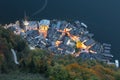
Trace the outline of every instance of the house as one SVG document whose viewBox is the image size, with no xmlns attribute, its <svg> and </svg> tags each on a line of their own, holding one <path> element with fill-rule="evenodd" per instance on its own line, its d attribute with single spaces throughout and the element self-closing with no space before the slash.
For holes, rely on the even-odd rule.
<svg viewBox="0 0 120 80">
<path fill-rule="evenodd" d="M 37 30 L 39 26 L 37 21 L 25 21 L 23 22 L 24 24 L 26 32 L 28 30 Z"/>
<path fill-rule="evenodd" d="M 49 28 L 50 22 L 50 20 L 41 20 L 39 24 L 39 33 L 43 35 L 45 39 L 47 37 L 47 33 Z"/>
</svg>

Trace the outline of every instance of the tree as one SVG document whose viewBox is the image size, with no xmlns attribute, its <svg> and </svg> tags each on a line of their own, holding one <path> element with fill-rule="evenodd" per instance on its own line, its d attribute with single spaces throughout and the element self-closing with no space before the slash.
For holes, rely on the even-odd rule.
<svg viewBox="0 0 120 80">
<path fill-rule="evenodd" d="M 47 73 L 48 71 L 49 77 L 50 79 L 51 77 L 55 80 L 69 80 L 69 75 L 67 71 L 66 70 L 63 65 L 56 64 L 54 67 L 49 67 Z"/>
</svg>

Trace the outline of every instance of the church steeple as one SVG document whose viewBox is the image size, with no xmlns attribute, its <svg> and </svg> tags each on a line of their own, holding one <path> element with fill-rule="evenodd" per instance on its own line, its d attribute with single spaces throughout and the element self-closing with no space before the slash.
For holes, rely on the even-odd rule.
<svg viewBox="0 0 120 80">
<path fill-rule="evenodd" d="M 27 21 L 26 10 L 24 13 L 24 20 Z"/>
<path fill-rule="evenodd" d="M 27 19 L 26 12 L 24 12 L 24 22 L 23 23 L 25 27 L 25 31 L 27 31 L 29 23 Z"/>
</svg>

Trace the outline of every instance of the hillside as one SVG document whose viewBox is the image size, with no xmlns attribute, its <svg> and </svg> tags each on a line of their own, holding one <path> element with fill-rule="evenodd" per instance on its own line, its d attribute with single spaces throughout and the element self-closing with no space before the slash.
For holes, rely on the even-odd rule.
<svg viewBox="0 0 120 80">
<path fill-rule="evenodd" d="M 0 79 L 3 80 L 25 80 L 44 80 L 42 79 L 49 80 L 120 80 L 120 69 L 118 69 L 113 65 L 108 65 L 102 62 L 101 62 L 94 60 L 84 60 L 84 61 L 80 58 L 75 58 L 74 56 L 70 55 L 63 55 L 51 53 L 47 51 L 36 48 L 35 50 L 30 50 L 26 42 L 19 36 L 14 35 L 11 31 L 7 30 L 3 29 L 5 28 L 0 27 Z M 15 64 L 13 58 L 12 54 L 10 50 L 12 47 L 17 53 L 18 60 L 20 64 L 18 65 Z M 32 77 L 32 79 L 30 78 L 28 77 Z"/>
</svg>

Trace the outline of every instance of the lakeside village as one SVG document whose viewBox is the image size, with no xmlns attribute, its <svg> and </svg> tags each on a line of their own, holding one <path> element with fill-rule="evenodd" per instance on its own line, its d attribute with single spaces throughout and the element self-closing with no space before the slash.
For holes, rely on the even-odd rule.
<svg viewBox="0 0 120 80">
<path fill-rule="evenodd" d="M 114 61 L 116 62 L 109 62 L 112 60 L 113 56 L 110 51 L 111 49 L 111 44 L 102 43 L 104 44 L 102 44 L 98 42 L 93 39 L 94 34 L 88 32 L 87 25 L 82 22 L 78 21 L 76 21 L 72 23 L 70 23 L 66 21 L 55 20 L 51 20 L 43 19 L 44 20 L 36 21 L 29 21 L 25 20 L 21 22 L 19 21 L 14 22 L 16 23 L 11 23 L 7 25 L 7 23 L 4 27 L 5 29 L 9 29 L 15 33 L 13 34 L 19 35 L 27 41 L 29 45 L 30 49 L 35 49 L 35 47 L 42 48 L 40 49 L 48 50 L 56 54 L 61 54 L 65 55 L 70 54 L 74 55 L 75 57 L 79 57 L 85 60 L 87 59 L 96 60 L 102 61 L 107 63 L 108 64 L 114 64 L 118 69 L 119 65 L 119 61 L 117 60 Z M 15 53 L 14 54 L 15 56 Z"/>
</svg>

